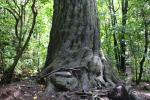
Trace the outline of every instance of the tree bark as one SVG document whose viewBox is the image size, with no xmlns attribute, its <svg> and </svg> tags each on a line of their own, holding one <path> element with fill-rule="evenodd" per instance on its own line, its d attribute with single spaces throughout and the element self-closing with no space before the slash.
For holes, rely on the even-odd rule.
<svg viewBox="0 0 150 100">
<path fill-rule="evenodd" d="M 96 5 L 96 0 L 64 0 L 58 1 L 60 0 L 54 0 L 54 9 L 53 22 L 51 31 L 50 42 L 48 48 L 48 52 L 46 62 L 45 64 L 46 68 L 42 71 L 41 76 L 47 76 L 48 82 L 48 86 L 50 83 L 50 87 L 52 87 L 52 83 L 55 87 L 55 90 L 58 90 L 56 83 L 52 82 L 54 80 L 51 78 L 55 73 L 64 71 L 71 72 L 71 77 L 75 77 L 78 81 L 79 79 L 78 86 L 75 88 L 79 87 L 86 91 L 90 88 L 96 87 L 109 86 L 109 85 L 113 86 L 119 81 L 111 69 L 109 64 L 103 54 L 100 46 L 100 37 L 99 26 L 98 22 L 99 22 Z M 81 75 L 77 75 L 75 74 L 80 74 Z M 80 80 L 79 78 L 78 76 L 80 76 Z"/>
<path fill-rule="evenodd" d="M 141 10 L 142 14 L 143 21 L 145 34 L 143 35 L 145 35 L 145 39 L 144 52 L 143 56 L 140 62 L 140 71 L 139 76 L 137 82 L 137 84 L 139 84 L 142 78 L 143 71 L 144 69 L 143 68 L 146 57 L 148 50 L 149 41 L 148 34 L 149 34 L 148 31 L 148 23 L 146 22 L 148 22 L 145 17 L 145 13 L 143 9 Z"/>
<path fill-rule="evenodd" d="M 128 0 L 122 0 L 122 33 L 120 41 L 120 45 L 121 53 L 120 57 L 121 61 L 120 69 L 122 73 L 125 73 L 126 69 L 126 64 L 125 66 L 126 60 L 125 56 L 126 48 L 126 43 L 125 39 L 126 27 L 127 18 L 128 6 Z"/>
<path fill-rule="evenodd" d="M 5 58 L 4 57 L 3 50 L 4 52 L 3 47 L 4 46 L 0 46 L 0 73 L 1 75 L 4 71 L 4 67 L 5 65 L 4 60 Z"/>
<path fill-rule="evenodd" d="M 117 34 L 117 29 L 116 29 L 118 25 L 116 24 L 118 24 L 117 21 L 116 11 L 118 10 L 115 10 L 114 1 L 115 0 L 109 0 L 108 3 L 108 7 L 110 12 L 111 18 L 111 22 L 113 30 L 113 35 L 114 45 L 114 49 L 116 64 L 116 68 L 117 66 L 118 71 L 120 71 L 120 53 L 118 41 Z"/>
<path fill-rule="evenodd" d="M 73 91 L 81 91 L 77 94 L 91 95 L 86 92 L 91 91 L 92 91 L 93 87 L 95 89 L 103 89 L 107 90 L 107 88 L 113 87 L 117 84 L 118 84 L 122 83 L 120 79 L 119 79 L 111 66 L 111 65 L 105 57 L 101 49 L 100 40 L 100 31 L 98 22 L 99 22 L 97 11 L 96 2 L 96 0 L 54 0 L 54 7 L 53 20 L 52 27 L 50 35 L 50 42 L 48 48 L 46 61 L 45 65 L 45 69 L 40 73 L 39 78 L 43 78 L 46 77 L 47 86 L 46 90 L 46 94 L 52 94 L 56 92 Z M 119 91 L 118 89 L 125 91 L 124 90 L 124 88 L 119 86 L 119 88 L 114 89 Z M 120 94 L 121 97 L 118 98 L 124 98 Z M 122 94 L 125 94 L 123 91 Z"/>
</svg>

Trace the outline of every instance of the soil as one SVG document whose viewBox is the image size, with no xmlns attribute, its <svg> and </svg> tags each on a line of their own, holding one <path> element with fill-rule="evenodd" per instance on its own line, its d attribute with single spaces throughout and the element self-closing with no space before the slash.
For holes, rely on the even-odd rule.
<svg viewBox="0 0 150 100">
<path fill-rule="evenodd" d="M 8 85 L 1 86 L 0 89 L 0 100 L 37 100 L 38 97 L 36 96 L 39 96 L 43 93 L 44 89 L 44 85 L 42 85 L 35 83 L 30 80 L 25 80 L 23 81 L 15 82 Z"/>
<path fill-rule="evenodd" d="M 12 84 L 1 86 L 0 89 L 0 100 L 63 100 L 67 98 L 73 98 L 70 100 L 79 100 L 78 97 L 78 96 L 82 96 L 83 98 L 83 100 L 88 100 L 88 96 L 89 97 L 93 96 L 93 98 L 97 98 L 96 100 L 100 100 L 98 98 L 101 97 L 101 100 L 110 100 L 105 96 L 107 95 L 103 95 L 102 91 L 94 90 L 95 92 L 84 93 L 76 91 L 72 92 L 56 93 L 58 94 L 52 95 L 54 94 L 44 95 L 45 86 L 37 83 L 32 80 L 28 80 L 30 79 L 26 80 L 10 83 Z M 148 83 L 144 83 L 137 87 L 133 87 L 136 89 L 135 94 L 136 94 L 144 99 L 142 100 L 150 100 L 150 92 L 144 90 L 145 88 L 144 84 L 145 85 L 148 86 L 149 83 Z M 56 96 L 59 94 L 59 97 Z"/>
</svg>

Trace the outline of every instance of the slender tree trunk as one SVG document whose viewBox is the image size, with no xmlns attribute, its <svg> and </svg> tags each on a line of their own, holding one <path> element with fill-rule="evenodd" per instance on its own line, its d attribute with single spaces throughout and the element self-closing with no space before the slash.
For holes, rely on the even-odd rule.
<svg viewBox="0 0 150 100">
<path fill-rule="evenodd" d="M 5 62 L 4 61 L 5 58 L 4 57 L 3 50 L 4 52 L 3 48 L 0 47 L 0 73 L 1 75 L 4 71 Z"/>
<path fill-rule="evenodd" d="M 3 76 L 1 80 L 0 84 L 6 84 L 10 83 L 14 73 L 15 68 L 19 60 L 20 56 L 21 55 L 17 55 L 14 59 L 14 61 L 12 65 L 5 71 L 4 70 Z"/>
<path fill-rule="evenodd" d="M 116 30 L 117 24 L 117 20 L 116 13 L 114 5 L 114 0 L 109 0 L 109 4 L 108 7 L 110 12 L 111 18 L 111 22 L 113 30 L 113 34 L 114 44 L 114 51 L 115 55 L 116 65 L 117 69 L 120 70 L 120 55 L 119 51 L 120 53 L 119 48 L 117 36 L 117 31 Z"/>
<path fill-rule="evenodd" d="M 149 32 L 148 34 L 148 25 L 147 21 L 145 17 L 144 11 L 142 10 L 141 9 L 143 20 L 144 25 L 145 37 L 145 41 L 144 52 L 142 60 L 140 62 L 140 71 L 139 76 L 137 82 L 137 84 L 139 84 L 141 80 L 143 72 L 143 68 L 145 60 L 148 50 L 149 39 L 148 36 Z"/>
<path fill-rule="evenodd" d="M 124 74 L 126 70 L 125 60 L 126 61 L 125 57 L 126 47 L 125 37 L 126 29 L 127 14 L 128 8 L 128 0 L 122 0 L 122 33 L 120 42 L 121 56 L 120 54 L 121 58 L 120 56 L 121 60 L 121 64 L 120 69 Z"/>
</svg>

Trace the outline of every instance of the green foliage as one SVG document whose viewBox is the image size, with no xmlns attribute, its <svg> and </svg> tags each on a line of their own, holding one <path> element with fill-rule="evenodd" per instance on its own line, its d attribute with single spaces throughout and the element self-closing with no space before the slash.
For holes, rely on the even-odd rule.
<svg viewBox="0 0 150 100">
<path fill-rule="evenodd" d="M 36 3 L 36 6 L 38 13 L 36 24 L 31 40 L 18 63 L 16 68 L 16 72 L 19 73 L 23 71 L 24 70 L 21 70 L 26 68 L 32 72 L 35 73 L 42 67 L 43 67 L 45 61 L 46 55 L 46 49 L 48 45 L 50 28 L 51 27 L 51 23 L 53 11 L 53 4 L 52 0 L 41 0 Z M 5 8 L 9 8 L 10 6 L 10 5 L 7 4 L 6 1 L 2 1 L 0 0 L 0 42 L 0 51 L 2 51 L 4 62 L 5 64 L 4 69 L 8 68 L 12 63 L 16 52 L 16 47 L 17 43 L 14 30 L 15 30 L 15 20 L 11 13 L 6 10 Z M 32 17 L 31 13 L 32 13 L 30 9 L 31 9 L 31 4 L 30 0 L 29 1 L 29 5 L 26 6 L 26 16 L 24 17 L 28 18 L 25 23 L 26 23 L 23 28 L 23 30 L 29 29 L 31 26 Z M 11 1 L 11 7 L 12 7 L 17 10 L 18 9 L 14 3 L 12 2 Z M 22 34 L 24 34 L 23 32 Z M 0 67 L 2 67 L 1 65 Z M 26 36 L 25 37 L 26 39 Z"/>
<path fill-rule="evenodd" d="M 30 43 L 29 43 L 28 47 L 22 57 L 18 65 L 18 68 L 15 70 L 18 72 L 22 72 L 22 67 L 24 66 L 23 70 L 25 68 L 26 68 L 32 72 L 31 74 L 34 74 L 38 72 L 44 65 L 47 52 L 47 48 L 49 40 L 49 35 L 50 31 L 51 23 L 53 12 L 53 3 L 51 2 L 49 2 L 45 0 L 44 1 L 40 0 L 43 2 L 39 2 L 38 5 L 39 9 L 38 10 L 37 22 L 36 23 L 35 30 Z"/>
<path fill-rule="evenodd" d="M 144 52 L 144 45 L 145 37 L 144 33 L 145 33 L 143 20 L 142 15 L 142 13 L 144 13 L 146 17 L 147 22 L 149 22 L 150 24 L 150 2 L 147 0 L 131 0 L 133 1 L 129 1 L 129 7 L 127 17 L 127 22 L 125 38 L 126 42 L 126 50 L 127 48 L 126 55 L 126 61 L 134 70 L 134 74 L 136 78 L 136 69 L 138 74 L 140 69 L 139 68 L 140 64 L 139 64 L 143 56 Z M 98 3 L 99 16 L 100 20 L 101 33 L 101 37 L 102 47 L 106 55 L 113 61 L 113 65 L 115 66 L 114 46 L 113 41 L 114 43 L 113 34 L 115 30 L 117 37 L 119 43 L 120 40 L 122 26 L 121 23 L 122 19 L 121 6 L 121 1 L 119 0 L 113 0 L 114 2 L 115 14 L 111 13 L 110 13 L 108 4 L 109 0 L 103 1 L 105 0 L 99 0 Z M 148 73 L 150 70 L 148 69 L 150 66 L 150 61 L 149 56 L 150 58 L 150 52 L 148 52 L 148 54 L 144 56 L 146 56 L 145 64 L 144 65 L 144 69 L 143 80 L 147 80 L 150 79 L 149 76 L 150 75 L 145 73 Z M 117 25 L 114 27 L 112 27 L 111 22 L 112 19 L 111 16 L 116 16 L 117 20 Z M 150 47 L 147 48 L 149 48 L 148 51 L 150 50 Z M 150 31 L 150 26 L 149 29 Z"/>
</svg>

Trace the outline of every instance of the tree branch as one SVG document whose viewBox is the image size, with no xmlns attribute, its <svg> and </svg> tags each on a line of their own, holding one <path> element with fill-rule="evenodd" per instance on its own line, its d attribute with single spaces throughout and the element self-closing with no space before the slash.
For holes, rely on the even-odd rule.
<svg viewBox="0 0 150 100">
<path fill-rule="evenodd" d="M 23 52 L 27 45 L 30 39 L 34 29 L 36 21 L 37 13 L 37 11 L 35 9 L 35 2 L 36 4 L 35 0 L 32 1 L 33 3 L 31 7 L 33 15 L 33 19 L 31 28 L 30 29 L 29 34 L 25 42 L 25 43 L 22 48 L 21 52 Z"/>
<path fill-rule="evenodd" d="M 9 5 L 10 9 L 16 14 L 19 16 L 19 13 L 14 8 L 12 8 L 12 6 L 8 0 L 6 2 Z M 17 4 L 16 6 L 18 6 Z M 20 8 L 19 8 L 20 9 Z M 20 11 L 20 10 L 19 11 Z"/>
<path fill-rule="evenodd" d="M 18 27 L 17 29 L 19 22 L 19 20 L 15 14 L 12 10 L 8 8 L 3 8 L 5 9 L 11 14 L 12 14 L 15 19 L 16 23 L 15 24 L 15 34 L 17 38 L 18 39 L 19 39 L 18 32 Z"/>
<path fill-rule="evenodd" d="M 17 1 L 13 0 L 13 2 L 18 9 L 19 11 L 18 16 L 20 12 L 20 7 L 18 6 Z"/>
</svg>

